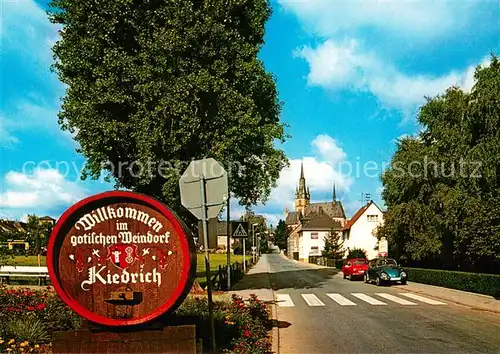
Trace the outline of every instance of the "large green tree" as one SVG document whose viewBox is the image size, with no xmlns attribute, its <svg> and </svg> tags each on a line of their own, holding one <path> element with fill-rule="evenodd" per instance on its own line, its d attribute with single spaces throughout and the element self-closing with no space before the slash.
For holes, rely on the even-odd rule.
<svg viewBox="0 0 500 354">
<path fill-rule="evenodd" d="M 52 224 L 48 222 L 45 222 L 35 215 L 28 215 L 28 219 L 25 228 L 26 232 L 24 237 L 30 245 L 30 253 L 38 256 L 47 248 L 48 240 L 53 228 Z"/>
<path fill-rule="evenodd" d="M 432 267 L 490 272 L 500 272 L 500 162 L 500 61 L 493 54 L 490 66 L 477 68 L 475 74 L 475 84 L 471 92 L 465 92 L 453 86 L 443 94 L 429 99 L 419 112 L 418 119 L 423 128 L 417 136 L 402 139 L 399 143 L 390 167 L 382 176 L 384 188 L 383 197 L 388 208 L 384 225 L 378 235 L 387 237 L 391 255 L 409 264 Z"/>
<path fill-rule="evenodd" d="M 281 250 L 287 250 L 288 244 L 287 239 L 288 241 L 289 232 L 288 228 L 285 222 L 285 221 L 280 219 L 276 227 L 274 235 L 274 242 L 280 249 Z"/>
<path fill-rule="evenodd" d="M 264 26 L 271 14 L 271 8 L 267 0 L 181 0 L 111 0 L 107 1 L 85 0 L 52 0 L 49 15 L 52 22 L 62 26 L 61 37 L 53 47 L 56 62 L 54 69 L 67 88 L 59 116 L 60 127 L 73 133 L 80 146 L 79 150 L 87 159 L 83 177 L 99 178 L 103 174 L 117 186 L 149 194 L 166 202 L 178 212 L 185 212 L 180 205 L 178 178 L 192 159 L 215 157 L 230 171 L 230 190 L 245 207 L 267 199 L 279 176 L 279 172 L 288 162 L 282 150 L 276 148 L 276 143 L 286 140 L 285 125 L 279 122 L 281 106 L 273 76 L 266 71 L 263 63 L 257 56 L 264 42 Z"/>
</svg>

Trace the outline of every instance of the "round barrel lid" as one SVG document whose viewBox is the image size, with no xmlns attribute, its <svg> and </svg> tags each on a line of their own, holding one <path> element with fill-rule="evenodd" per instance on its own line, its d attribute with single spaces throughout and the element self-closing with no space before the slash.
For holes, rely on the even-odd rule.
<svg viewBox="0 0 500 354">
<path fill-rule="evenodd" d="M 124 191 L 111 191 L 88 197 L 69 208 L 58 220 L 49 239 L 47 262 L 50 277 L 56 291 L 63 301 L 73 309 L 76 313 L 94 323 L 107 326 L 127 326 L 145 323 L 177 308 L 184 299 L 192 286 L 196 270 L 196 258 L 192 237 L 187 234 L 185 225 L 168 207 L 154 199 L 142 194 Z"/>
</svg>

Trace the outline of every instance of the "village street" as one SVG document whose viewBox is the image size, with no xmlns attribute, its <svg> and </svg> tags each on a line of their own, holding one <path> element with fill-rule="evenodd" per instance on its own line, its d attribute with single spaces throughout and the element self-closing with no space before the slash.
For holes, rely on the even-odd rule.
<svg viewBox="0 0 500 354">
<path fill-rule="evenodd" d="M 359 281 L 350 281 L 342 278 L 342 273 L 330 268 L 296 262 L 278 254 L 268 254 L 262 256 L 255 271 L 248 274 L 247 279 L 235 287 L 246 292 L 254 292 L 265 298 L 273 294 L 276 301 L 277 318 L 280 322 L 279 335 L 279 352 L 284 353 L 462 353 L 492 353 L 500 350 L 500 314 L 470 309 L 453 303 L 410 292 L 405 286 L 379 287 Z"/>
</svg>

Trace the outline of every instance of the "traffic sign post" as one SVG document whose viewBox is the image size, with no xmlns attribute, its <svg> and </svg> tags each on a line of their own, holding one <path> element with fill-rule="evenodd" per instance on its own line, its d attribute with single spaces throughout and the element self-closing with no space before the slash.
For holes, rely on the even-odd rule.
<svg viewBox="0 0 500 354">
<path fill-rule="evenodd" d="M 206 210 L 207 219 L 217 218 L 228 197 L 228 181 L 227 174 L 222 165 L 212 158 L 207 159 L 192 161 L 188 167 L 180 178 L 179 183 L 181 198 L 181 204 L 189 210 L 198 220 L 202 220 L 202 211 L 204 207 Z M 205 186 L 206 200 L 206 205 L 202 206 L 202 198 L 200 194 L 200 185 L 203 177 Z"/>
<path fill-rule="evenodd" d="M 212 347 L 214 354 L 216 351 L 215 334 L 215 330 L 213 314 L 212 303 L 212 286 L 210 276 L 210 263 L 208 249 L 208 232 L 207 221 L 206 198 L 205 180 L 203 174 L 201 177 L 200 189 L 202 212 L 202 225 L 203 229 L 204 243 L 207 247 L 204 247 L 205 254 L 206 276 L 207 282 L 208 302 L 210 322 L 211 330 L 211 335 Z"/>
<path fill-rule="evenodd" d="M 245 275 L 246 273 L 246 238 L 243 238 L 243 269 Z"/>
<path fill-rule="evenodd" d="M 231 223 L 232 233 L 232 238 L 242 239 L 243 241 L 243 268 L 245 274 L 246 272 L 246 240 L 248 237 L 248 222 L 236 221 L 232 221 Z"/>
<path fill-rule="evenodd" d="M 212 290 L 212 285 L 210 277 L 210 262 L 208 250 L 208 227 L 207 223 L 209 218 L 216 218 L 228 197 L 227 193 L 228 187 L 227 174 L 223 167 L 213 158 L 192 161 L 181 177 L 179 182 L 181 197 L 181 204 L 185 207 L 195 216 L 201 221 L 203 230 L 207 287 L 212 349 L 214 353 L 216 352 L 215 331 L 213 313 Z"/>
<path fill-rule="evenodd" d="M 231 222 L 233 232 L 232 234 L 232 238 L 248 238 L 248 222 L 234 221 Z"/>
</svg>

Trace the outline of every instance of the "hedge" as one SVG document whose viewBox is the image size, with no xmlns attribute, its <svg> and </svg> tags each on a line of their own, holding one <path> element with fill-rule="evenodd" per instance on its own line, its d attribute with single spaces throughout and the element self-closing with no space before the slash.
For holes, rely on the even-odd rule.
<svg viewBox="0 0 500 354">
<path fill-rule="evenodd" d="M 405 268 L 408 272 L 408 280 L 414 282 L 438 286 L 465 291 L 488 295 L 496 297 L 500 297 L 500 275 L 493 274 L 475 273 L 452 271 L 435 269 Z"/>
</svg>

